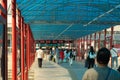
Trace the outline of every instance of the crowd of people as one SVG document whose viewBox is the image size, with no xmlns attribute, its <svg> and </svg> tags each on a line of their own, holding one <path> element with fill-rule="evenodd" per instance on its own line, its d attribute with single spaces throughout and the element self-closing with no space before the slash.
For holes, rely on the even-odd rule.
<svg viewBox="0 0 120 80">
<path fill-rule="evenodd" d="M 71 65 L 70 66 L 73 64 L 73 60 L 76 60 L 76 56 L 77 54 L 75 49 L 59 49 L 57 46 L 55 47 L 50 48 L 48 52 L 47 51 L 47 55 L 49 55 L 49 56 L 48 60 L 51 61 L 52 61 L 58 64 L 60 63 L 67 62 Z M 37 55 L 36 53 L 38 60 L 38 65 L 41 69 L 42 66 L 42 62 L 45 54 L 44 51 L 44 50 L 41 49 L 41 47 L 36 51 Z"/>
<path fill-rule="evenodd" d="M 111 50 L 110 50 L 104 47 L 100 49 L 96 52 L 94 50 L 93 46 L 90 46 L 90 48 L 87 54 L 87 57 L 85 61 L 85 67 L 89 68 L 88 69 L 84 74 L 82 80 L 120 80 L 120 66 L 118 64 L 118 52 L 117 50 L 113 45 Z M 77 53 L 75 49 L 58 49 L 58 47 L 54 47 L 50 49 L 49 52 L 49 56 L 50 54 L 49 59 L 51 61 L 53 61 L 58 64 L 64 62 L 69 62 L 70 66 L 73 64 L 73 60 L 76 60 L 76 57 Z M 38 53 L 42 53 L 38 55 L 38 64 L 40 68 L 42 65 L 42 57 L 43 53 L 40 49 L 36 52 Z M 108 64 L 110 60 L 111 57 L 111 66 L 112 67 L 108 66 Z"/>
<path fill-rule="evenodd" d="M 58 47 L 54 47 L 50 49 L 50 55 L 49 60 L 52 61 L 56 62 L 58 64 L 64 62 L 69 62 L 71 66 L 73 62 L 73 60 L 77 59 L 76 58 L 76 54 L 77 54 L 75 49 L 58 49 Z"/>
</svg>

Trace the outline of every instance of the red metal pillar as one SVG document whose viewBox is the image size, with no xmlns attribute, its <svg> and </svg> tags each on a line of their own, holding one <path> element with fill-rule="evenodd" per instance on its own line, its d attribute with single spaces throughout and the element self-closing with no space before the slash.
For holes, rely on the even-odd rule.
<svg viewBox="0 0 120 80">
<path fill-rule="evenodd" d="M 79 56 L 78 60 L 80 61 L 81 53 L 81 48 L 82 42 L 82 38 L 80 38 L 79 41 Z"/>
<path fill-rule="evenodd" d="M 104 33 L 104 47 L 106 47 L 106 34 L 107 30 L 105 28 Z"/>
<path fill-rule="evenodd" d="M 91 46 L 90 43 L 90 35 L 88 35 L 88 45 Z"/>
<path fill-rule="evenodd" d="M 94 48 L 96 52 L 96 33 L 94 33 Z"/>
<path fill-rule="evenodd" d="M 21 13 L 19 9 L 18 10 L 18 26 L 20 30 L 21 31 Z M 21 32 L 20 32 L 20 33 L 21 33 Z"/>
<path fill-rule="evenodd" d="M 36 50 L 36 44 L 34 39 L 34 60 L 35 62 L 35 58 Z"/>
<path fill-rule="evenodd" d="M 87 45 L 86 49 L 88 53 L 88 34 L 86 37 L 86 47 Z"/>
<path fill-rule="evenodd" d="M 32 59 L 31 55 L 32 57 L 31 51 L 31 47 L 29 47 L 30 52 L 29 55 L 29 61 L 30 65 L 28 66 L 31 66 L 32 62 L 31 64 L 32 60 Z M 29 43 L 32 43 L 31 42 L 31 35 L 30 37 L 31 33 L 29 29 Z M 30 44 L 29 44 L 29 46 L 33 46 Z"/>
<path fill-rule="evenodd" d="M 83 37 L 83 50 L 82 59 L 84 59 L 85 51 L 85 37 Z"/>
<path fill-rule="evenodd" d="M 21 19 L 21 74 L 22 80 L 24 80 L 24 21 L 22 17 Z"/>
<path fill-rule="evenodd" d="M 85 49 L 85 53 L 86 51 L 86 35 L 84 38 L 85 40 L 85 45 L 84 43 Z"/>
<path fill-rule="evenodd" d="M 1 0 L 1 2 L 0 2 L 2 6 L 6 11 L 7 14 L 7 0 Z M 6 18 L 7 18 L 7 15 L 2 16 Z"/>
<path fill-rule="evenodd" d="M 27 57 L 26 55 L 27 59 L 27 69 L 26 76 L 26 80 L 28 80 L 28 71 L 30 67 L 29 68 L 30 62 L 29 64 L 30 55 L 29 57 L 30 49 L 29 36 L 29 27 L 28 23 L 26 27 L 27 31 L 26 35 L 27 37 L 27 41 L 26 39 L 27 43 L 27 46 L 26 44 L 27 48 Z"/>
<path fill-rule="evenodd" d="M 82 48 L 83 44 L 83 36 L 81 39 L 81 43 L 80 48 Z"/>
<path fill-rule="evenodd" d="M 28 44 L 27 40 L 28 34 L 27 36 L 28 31 L 27 28 L 27 24 L 25 24 L 24 29 L 24 38 L 25 36 L 24 41 L 26 42 L 24 42 L 26 45 L 26 52 L 24 54 L 27 56 L 24 56 L 26 60 L 24 60 L 26 63 L 25 67 L 24 68 L 24 80 L 27 80 L 28 74 L 27 76 L 28 72 L 28 61 L 27 63 L 28 56 L 27 46 Z"/>
<path fill-rule="evenodd" d="M 98 51 L 100 48 L 100 37 L 101 39 L 100 35 L 101 37 L 101 32 L 99 32 L 98 44 Z"/>
<path fill-rule="evenodd" d="M 111 27 L 111 31 L 110 42 L 110 48 L 111 50 L 113 43 L 114 45 L 113 37 L 114 31 L 114 27 Z M 112 59 L 111 61 L 111 68 L 112 66 Z"/>
<path fill-rule="evenodd" d="M 85 37 L 83 37 L 83 44 L 84 46 L 83 49 L 85 53 Z"/>
<path fill-rule="evenodd" d="M 6 9 L 7 7 L 7 0 L 1 0 L 1 2 L 0 2 L 3 8 Z"/>
<path fill-rule="evenodd" d="M 7 52 L 7 41 L 8 39 L 7 39 L 7 0 L 1 0 L 0 3 L 5 10 L 6 11 L 5 14 L 4 13 L 2 14 L 2 11 L 1 11 L 1 14 L 5 18 L 6 22 L 4 26 L 5 27 L 4 30 L 5 32 L 4 32 L 4 40 L 3 43 L 5 44 L 3 45 L 4 51 L 3 53 L 5 53 L 4 56 L 1 57 L 4 57 L 3 61 L 4 60 L 3 62 L 4 62 L 2 65 L 4 66 L 4 70 L 2 70 L 3 71 L 3 75 L 2 78 L 3 80 L 8 80 L 8 73 L 7 73 L 8 72 L 8 66 L 7 66 L 8 58 L 7 58 L 7 54 L 8 52 Z M 1 61 L 2 62 L 2 61 Z M 1 69 L 2 69 L 2 68 Z"/>
<path fill-rule="evenodd" d="M 21 36 L 21 13 L 19 9 L 17 9 L 18 17 L 18 26 L 19 30 L 18 33 L 19 31 L 18 36 Z M 16 79 L 21 80 L 21 75 L 20 75 L 16 77 L 18 78 Z M 21 38 L 19 44 L 21 47 Z M 20 55 L 21 54 L 21 49 L 20 52 L 20 54 L 19 54 L 16 55 L 22 56 Z M 20 64 L 18 65 L 20 66 Z M 20 58 L 21 58 L 22 57 L 20 57 Z M 20 67 L 20 68 L 21 68 L 22 67 Z"/>
<path fill-rule="evenodd" d="M 28 58 L 28 62 L 27 60 L 28 64 L 28 68 L 30 68 L 30 36 L 29 25 L 27 25 L 28 32 L 27 33 L 27 39 L 28 45 L 27 43 L 28 49 L 28 56 L 27 54 Z"/>
<path fill-rule="evenodd" d="M 77 48 L 78 55 L 77 53 L 77 59 L 79 62 L 80 52 L 80 39 L 78 39 L 77 42 L 78 45 L 77 46 L 78 50 Z"/>
<path fill-rule="evenodd" d="M 113 43 L 114 45 L 113 37 L 114 31 L 114 27 L 111 27 L 111 32 L 110 43 L 110 48 L 111 50 Z"/>
<path fill-rule="evenodd" d="M 92 39 L 92 34 L 90 34 L 90 47 L 91 45 L 91 41 L 92 43 L 91 37 Z"/>
<path fill-rule="evenodd" d="M 17 60 L 16 57 L 17 59 L 16 53 L 17 53 L 16 40 L 16 0 L 12 0 L 12 80 L 17 80 Z"/>
</svg>

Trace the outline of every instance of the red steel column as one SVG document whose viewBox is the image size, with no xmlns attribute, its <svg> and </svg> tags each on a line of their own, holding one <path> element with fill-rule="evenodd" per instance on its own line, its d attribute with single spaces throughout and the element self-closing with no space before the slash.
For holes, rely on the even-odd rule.
<svg viewBox="0 0 120 80">
<path fill-rule="evenodd" d="M 12 0 L 12 80 L 17 80 L 17 58 L 16 60 L 17 56 L 16 55 L 17 51 L 16 40 L 16 0 Z"/>
<path fill-rule="evenodd" d="M 94 48 L 96 52 L 96 33 L 94 33 Z"/>
<path fill-rule="evenodd" d="M 90 46 L 90 38 L 88 34 L 87 36 L 87 42 L 88 46 Z M 89 48 L 90 47 L 88 47 L 88 48 Z"/>
<path fill-rule="evenodd" d="M 106 47 L 106 34 L 107 30 L 105 28 L 104 33 L 104 47 Z"/>
<path fill-rule="evenodd" d="M 20 30 L 21 31 L 21 13 L 19 9 L 18 10 L 18 26 Z M 21 33 L 21 32 L 20 32 L 20 33 Z"/>
<path fill-rule="evenodd" d="M 27 57 L 28 56 L 27 53 L 28 55 L 27 50 L 27 44 L 28 46 L 27 37 L 27 31 L 28 33 L 27 28 L 27 24 L 25 24 L 24 27 L 24 42 L 25 40 L 24 44 L 26 44 L 26 49 L 24 54 L 26 55 L 26 56 L 23 57 L 25 57 L 24 61 L 26 64 L 24 68 L 24 80 L 27 80 L 27 76 L 28 78 L 27 73 L 27 68 L 28 70 L 27 65 L 28 65 L 27 61 Z M 26 59 L 26 60 L 25 61 L 25 59 Z"/>
<path fill-rule="evenodd" d="M 22 80 L 24 80 L 24 21 L 22 17 L 21 19 L 21 74 Z"/>
<path fill-rule="evenodd" d="M 36 50 L 35 45 L 36 47 L 35 43 L 36 44 L 34 39 L 34 62 L 35 60 L 35 56 L 36 52 L 35 48 Z"/>
<path fill-rule="evenodd" d="M 90 47 L 91 45 L 92 40 L 91 42 L 92 34 L 90 34 Z"/>
<path fill-rule="evenodd" d="M 98 51 L 100 48 L 100 40 L 101 32 L 99 32 L 98 44 Z"/>
<path fill-rule="evenodd" d="M 29 67 L 30 67 L 32 63 L 31 64 L 32 60 L 32 59 L 31 55 L 32 57 L 31 51 L 31 47 L 29 47 L 29 52 L 30 50 L 29 57 L 29 63 L 30 63 Z M 32 43 L 31 42 L 31 35 L 30 37 L 31 33 L 29 29 L 29 43 Z M 29 44 L 29 46 L 33 46 L 30 44 Z"/>
<path fill-rule="evenodd" d="M 6 63 L 3 63 L 4 69 L 3 71 L 2 69 L 3 73 L 3 77 L 2 75 L 3 79 L 2 77 L 3 80 L 8 80 L 8 75 L 7 71 L 8 73 L 8 68 L 7 64 L 8 60 L 7 55 L 7 0 L 1 0 L 1 2 L 0 3 L 5 10 L 6 12 L 4 15 L 0 14 L 5 18 L 6 22 L 4 28 L 5 26 L 4 31 L 5 29 L 4 37 L 5 41 L 2 42 L 6 44 L 3 45 L 4 50 L 4 54 L 5 53 L 3 57 L 5 58 L 3 60 L 5 61 L 2 61 Z"/>
<path fill-rule="evenodd" d="M 85 37 L 83 37 L 83 42 L 84 48 L 83 49 L 85 54 Z"/>
<path fill-rule="evenodd" d="M 86 49 L 88 53 L 88 34 L 86 37 L 86 47 L 87 45 Z"/>
<path fill-rule="evenodd" d="M 27 31 L 28 29 L 27 36 L 27 41 L 28 45 L 27 43 L 28 47 L 28 56 L 27 54 L 28 58 L 28 68 L 30 68 L 30 36 L 29 25 L 27 25 Z"/>
<path fill-rule="evenodd" d="M 27 28 L 27 32 L 26 37 L 27 35 L 27 41 L 26 39 L 27 43 L 27 46 L 26 44 L 27 48 L 27 57 L 26 55 L 27 59 L 27 69 L 26 76 L 26 80 L 28 80 L 28 75 L 29 65 L 29 61 L 30 57 L 29 59 L 30 48 L 28 47 L 30 47 L 29 42 L 29 25 L 27 23 L 27 27 L 25 28 Z"/>
<path fill-rule="evenodd" d="M 84 49 L 83 59 L 85 59 L 84 56 L 86 51 L 85 50 L 85 36 L 84 38 L 84 47 L 83 51 Z"/>
<path fill-rule="evenodd" d="M 6 14 L 7 14 L 7 0 L 0 0 L 0 2 L 2 6 L 6 11 Z M 1 15 L 6 19 L 7 19 L 7 15 L 2 15 L 1 13 Z"/>
<path fill-rule="evenodd" d="M 17 9 L 17 12 L 18 12 L 18 28 L 19 28 L 19 36 L 21 36 L 21 13 L 19 9 Z M 17 76 L 18 77 L 18 80 L 21 79 L 21 75 Z M 21 54 L 21 48 L 20 48 L 20 54 L 19 54 L 20 56 L 22 55 L 20 55 Z M 21 46 L 21 38 L 19 44 Z M 19 65 L 20 66 L 20 64 Z M 17 55 L 18 55 L 18 54 Z M 20 57 L 21 58 L 21 57 Z M 21 68 L 21 67 L 20 67 Z M 20 70 L 21 70 L 21 69 Z"/>
<path fill-rule="evenodd" d="M 77 40 L 78 48 L 78 55 L 76 56 L 78 56 L 77 60 L 79 61 L 80 59 L 80 42 L 81 44 L 80 39 Z"/>
<path fill-rule="evenodd" d="M 114 31 L 114 27 L 111 27 L 111 31 L 110 42 L 110 48 L 111 50 L 113 43 L 114 45 L 113 37 Z M 112 65 L 112 60 L 111 62 L 111 67 Z"/>
<path fill-rule="evenodd" d="M 82 57 L 83 49 L 82 51 L 83 45 L 84 41 L 83 43 L 83 36 L 81 39 L 81 47 L 80 45 L 81 49 L 80 47 L 81 52 L 80 50 L 81 54 L 80 52 L 80 57 Z"/>
<path fill-rule="evenodd" d="M 82 38 L 80 38 L 78 42 L 79 42 L 79 56 L 78 61 L 80 61 L 81 53 L 81 48 L 82 42 Z"/>
<path fill-rule="evenodd" d="M 2 7 L 6 9 L 7 7 L 7 0 L 1 0 L 1 2 L 0 2 L 2 6 Z"/>
<path fill-rule="evenodd" d="M 111 32 L 110 43 L 110 48 L 111 50 L 113 43 L 114 45 L 113 37 L 114 31 L 114 27 L 111 27 Z"/>
</svg>

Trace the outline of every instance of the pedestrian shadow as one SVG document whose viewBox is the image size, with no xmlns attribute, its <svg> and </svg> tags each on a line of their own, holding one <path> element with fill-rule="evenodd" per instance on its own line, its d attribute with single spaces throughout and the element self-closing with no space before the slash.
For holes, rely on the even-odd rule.
<svg viewBox="0 0 120 80">
<path fill-rule="evenodd" d="M 74 62 L 70 67 L 69 63 L 60 63 L 59 65 L 64 68 L 67 69 L 72 79 L 73 80 L 82 80 L 82 77 L 84 73 L 87 69 L 88 68 L 85 68 L 83 63 L 81 62 Z"/>
</svg>

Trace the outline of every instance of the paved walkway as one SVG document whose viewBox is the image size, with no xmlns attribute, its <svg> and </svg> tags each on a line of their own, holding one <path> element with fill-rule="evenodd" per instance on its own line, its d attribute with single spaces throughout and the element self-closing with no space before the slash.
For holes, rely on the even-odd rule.
<svg viewBox="0 0 120 80">
<path fill-rule="evenodd" d="M 85 66 L 84 68 L 84 63 L 82 62 L 78 62 L 74 61 L 72 66 L 69 65 L 69 63 L 63 63 L 57 64 L 53 62 L 45 60 L 43 62 L 43 67 L 41 68 L 38 67 L 37 59 L 36 59 L 31 68 L 32 71 L 33 69 L 34 73 L 34 80 L 82 80 L 82 77 L 84 73 L 86 70 Z M 120 63 L 120 57 L 119 59 L 119 65 Z M 110 62 L 109 65 L 110 67 Z"/>
<path fill-rule="evenodd" d="M 82 80 L 82 77 L 84 73 L 86 70 L 85 66 L 84 68 L 84 63 L 82 62 L 78 62 L 74 61 L 72 66 L 71 67 L 68 63 L 64 63 L 60 64 L 60 65 L 68 70 L 72 79 L 73 80 Z"/>
<path fill-rule="evenodd" d="M 63 63 L 57 64 L 53 62 L 44 60 L 43 63 L 43 67 L 41 68 L 38 67 L 37 61 L 36 59 L 31 68 L 31 70 L 34 70 L 34 80 L 81 80 L 82 77 L 84 72 L 85 72 L 86 68 L 84 68 L 83 64 L 79 62 L 74 62 L 72 66 L 71 66 L 67 63 Z"/>
</svg>

